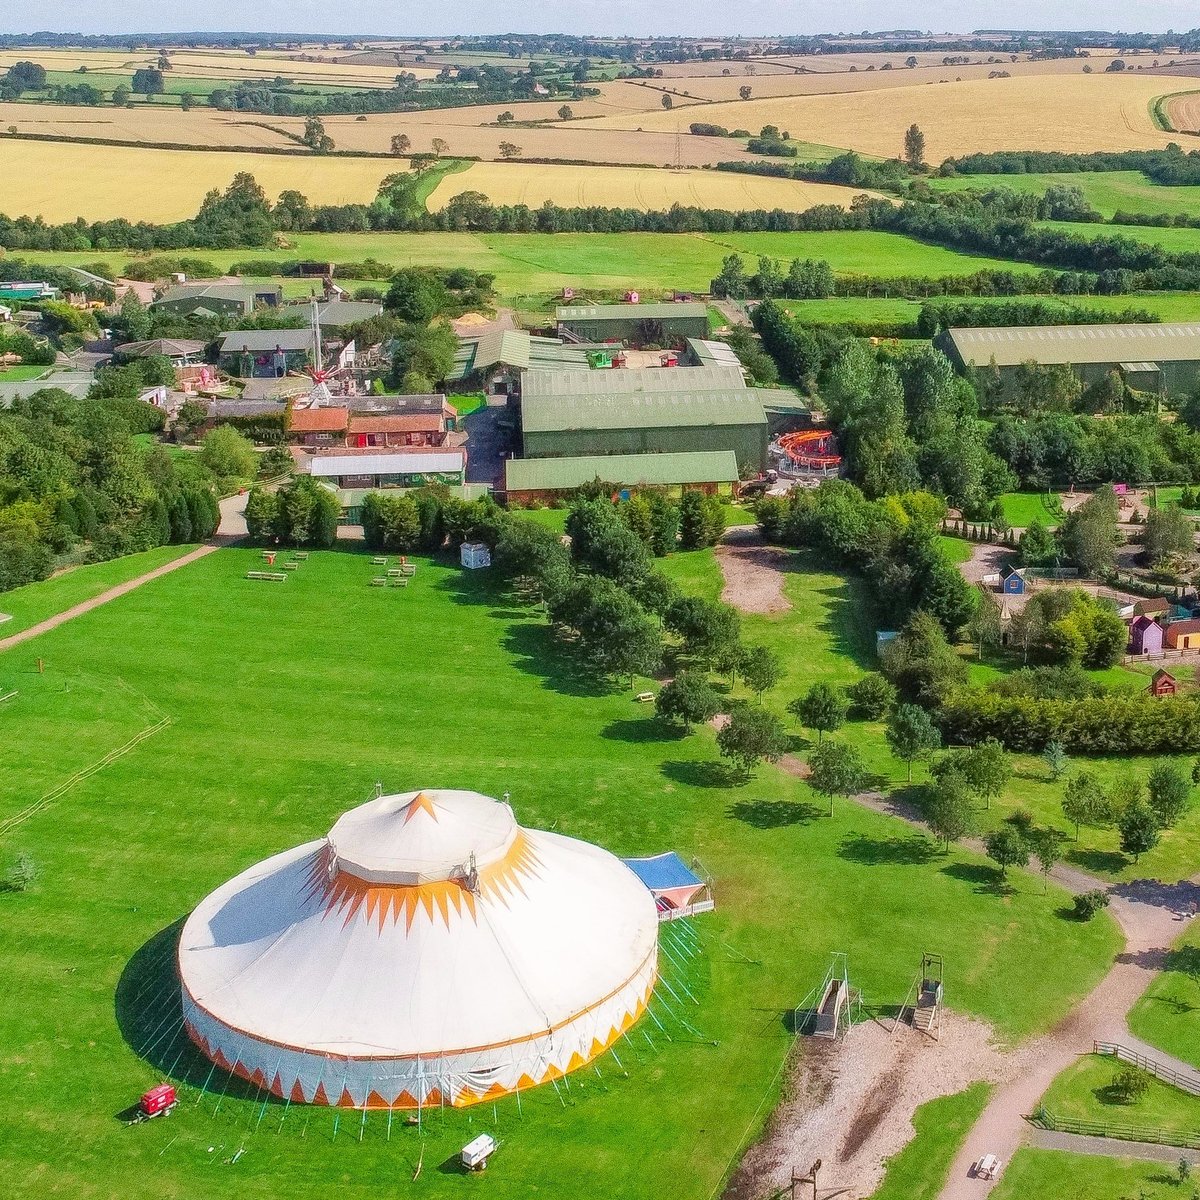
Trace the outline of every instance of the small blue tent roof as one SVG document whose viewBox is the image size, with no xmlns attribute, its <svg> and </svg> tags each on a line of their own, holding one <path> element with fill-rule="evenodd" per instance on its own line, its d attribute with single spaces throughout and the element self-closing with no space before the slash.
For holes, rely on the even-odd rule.
<svg viewBox="0 0 1200 1200">
<path fill-rule="evenodd" d="M 704 881 L 695 874 L 675 852 L 667 852 L 653 857 L 624 859 L 625 864 L 634 872 L 650 891 L 655 892 L 687 886 L 701 886 Z"/>
</svg>

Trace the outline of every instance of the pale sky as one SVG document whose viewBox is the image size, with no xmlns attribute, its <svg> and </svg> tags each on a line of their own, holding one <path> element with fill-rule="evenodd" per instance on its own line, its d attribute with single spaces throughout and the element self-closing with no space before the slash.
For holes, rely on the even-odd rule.
<svg viewBox="0 0 1200 1200">
<path fill-rule="evenodd" d="M 980 28 L 1076 29 L 1157 32 L 1200 27 L 1200 5 L 1194 0 L 959 0 L 945 4 L 903 0 L 844 0 L 837 4 L 798 0 L 609 0 L 525 0 L 517 5 L 495 0 L 349 0 L 205 0 L 204 4 L 164 0 L 119 0 L 102 5 L 86 0 L 44 0 L 32 6 L 7 0 L 0 32 L 25 33 L 45 30 L 90 33 L 161 33 L 210 30 L 336 35 L 367 34 L 405 36 L 516 32 L 552 32 L 606 35 L 742 35 L 796 34 L 894 28 L 967 31 Z"/>
</svg>

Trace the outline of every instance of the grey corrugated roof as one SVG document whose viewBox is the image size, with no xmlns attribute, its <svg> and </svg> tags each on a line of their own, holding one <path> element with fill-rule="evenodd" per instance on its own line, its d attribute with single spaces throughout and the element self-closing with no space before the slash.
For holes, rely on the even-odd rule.
<svg viewBox="0 0 1200 1200">
<path fill-rule="evenodd" d="M 744 389 L 689 393 L 676 392 L 653 395 L 605 395 L 522 398 L 522 425 L 525 432 L 545 432 L 592 429 L 632 429 L 743 425 L 765 425 L 767 420 L 762 404 L 755 392 Z"/>
<path fill-rule="evenodd" d="M 569 490 L 598 479 L 626 486 L 649 486 L 733 482 L 739 478 L 735 453 L 730 450 L 718 451 L 528 459 L 510 459 L 505 464 L 506 488 L 512 491 L 539 490 Z"/>
<path fill-rule="evenodd" d="M 741 368 L 741 362 L 734 350 L 726 343 L 720 341 L 705 339 L 687 339 L 689 348 L 702 365 L 727 366 L 733 366 Z"/>
<path fill-rule="evenodd" d="M 984 367 L 994 360 L 998 366 L 1015 366 L 1032 359 L 1043 364 L 1113 364 L 1128 361 L 1200 361 L 1200 323 L 1154 323 L 982 328 L 952 328 L 946 333 L 963 361 Z"/>
<path fill-rule="evenodd" d="M 237 331 L 224 334 L 221 346 L 221 353 L 236 353 L 240 352 L 261 353 L 271 353 L 278 348 L 287 351 L 311 350 L 313 335 L 310 329 L 295 329 L 259 330 Z"/>
<path fill-rule="evenodd" d="M 381 304 L 369 301 L 328 301 L 318 304 L 318 319 L 323 327 L 338 328 L 364 321 L 381 314 L 384 308 Z"/>
<path fill-rule="evenodd" d="M 198 282 L 178 284 L 168 288 L 156 303 L 205 298 L 232 300 L 252 305 L 258 292 L 262 290 L 248 285 L 236 284 Z"/>
<path fill-rule="evenodd" d="M 556 310 L 556 318 L 559 322 L 583 320 L 651 320 L 669 318 L 688 318 L 707 317 L 707 305 L 697 302 L 664 302 L 655 303 L 559 306 Z"/>
<path fill-rule="evenodd" d="M 729 366 L 702 366 L 698 367 L 682 367 L 620 368 L 608 370 L 580 370 L 566 369 L 539 371 L 528 375 L 523 383 L 522 396 L 565 396 L 585 394 L 623 395 L 687 393 L 744 389 L 744 379 L 740 368 Z"/>
</svg>

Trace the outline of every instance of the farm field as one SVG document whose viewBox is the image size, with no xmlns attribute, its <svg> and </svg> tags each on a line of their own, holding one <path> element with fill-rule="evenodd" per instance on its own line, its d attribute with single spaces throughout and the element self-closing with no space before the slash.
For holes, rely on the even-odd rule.
<svg viewBox="0 0 1200 1200">
<path fill-rule="evenodd" d="M 1194 132 L 1200 129 L 1200 95 L 1193 89 L 1168 99 L 1164 106 L 1169 122 L 1176 130 Z"/>
<path fill-rule="evenodd" d="M 861 189 L 723 172 L 685 171 L 514 163 L 476 163 L 456 175 L 443 179 L 428 201 L 429 209 L 439 211 L 455 196 L 468 191 L 482 192 L 496 204 L 523 204 L 537 208 L 547 201 L 564 206 L 598 206 L 661 210 L 676 204 L 729 210 L 782 209 L 799 210 L 826 204 L 847 208 Z"/>
<path fill-rule="evenodd" d="M 1200 252 L 1200 229 L 1181 227 L 1164 227 L 1057 222 L 1040 222 L 1043 227 L 1053 229 L 1087 238 L 1120 237 L 1135 239 L 1158 245 L 1171 252 L 1190 253 Z"/>
<path fill-rule="evenodd" d="M 764 99 L 704 106 L 703 120 L 729 127 L 756 128 L 770 122 L 806 140 L 894 158 L 900 151 L 907 126 L 917 122 L 927 135 L 927 160 L 936 163 L 949 156 L 978 151 L 1036 148 L 1077 152 L 1165 147 L 1173 137 L 1155 127 L 1150 115 L 1151 101 L 1171 88 L 1168 80 L 1131 74 L 1043 75 L 890 88 L 884 97 L 874 92 Z M 631 117 L 612 117 L 586 123 L 597 127 L 683 130 L 697 117 L 695 109 L 683 108 Z"/>
<path fill-rule="evenodd" d="M 1139 171 L 1115 171 L 1111 172 L 1083 172 L 1059 174 L 1002 174 L 930 178 L 929 182 L 934 191 L 960 191 L 1005 188 L 1026 194 L 1041 195 L 1051 186 L 1080 187 L 1091 206 L 1106 217 L 1112 217 L 1116 211 L 1161 214 L 1194 213 L 1200 204 L 1200 186 L 1164 186 L 1156 184 Z"/>
<path fill-rule="evenodd" d="M 896 822 L 847 803 L 830 820 L 800 780 L 770 768 L 732 791 L 713 777 L 713 735 L 666 736 L 623 691 L 600 695 L 567 670 L 537 613 L 516 608 L 482 576 L 421 559 L 413 586 L 401 594 L 370 589 L 367 555 L 319 551 L 278 590 L 242 580 L 257 551 L 225 549 L 4 655 L 0 666 L 20 687 L 19 703 L 4 709 L 0 759 L 12 784 L 0 820 L 165 714 L 174 722 L 10 833 L 4 848 L 29 852 L 42 870 L 32 891 L 0 899 L 9 1002 L 0 1016 L 0 1080 L 22 1096 L 22 1116 L 0 1143 L 0 1168 L 15 1190 L 86 1197 L 227 1196 L 226 1162 L 238 1151 L 238 1188 L 258 1196 L 375 1196 L 383 1173 L 410 1177 L 420 1156 L 424 1195 L 460 1195 L 462 1181 L 437 1168 L 474 1134 L 495 1128 L 504 1140 L 504 1172 L 489 1173 L 489 1191 L 500 1197 L 556 1192 L 586 1170 L 590 1189 L 616 1198 L 665 1194 L 707 1200 L 757 1120 L 790 1039 L 780 1016 L 821 976 L 830 949 L 847 949 L 868 1003 L 899 1002 L 933 922 L 945 947 L 955 1005 L 989 1019 L 1006 1041 L 1052 1025 L 1102 973 L 1117 945 L 1108 917 L 1082 927 L 1056 915 L 1065 897 L 1022 874 L 1003 898 L 981 885 L 992 873 L 970 854 L 916 855 L 914 835 Z M 214 885 L 267 854 L 324 832 L 338 812 L 370 795 L 377 779 L 389 787 L 460 785 L 512 796 L 519 819 L 632 853 L 672 848 L 701 858 L 717 879 L 718 913 L 694 924 L 704 948 L 690 1022 L 705 1035 L 622 1056 L 626 1079 L 610 1057 L 561 1096 L 545 1090 L 473 1110 L 426 1115 L 424 1156 L 417 1131 L 376 1113 L 338 1121 L 336 1112 L 275 1104 L 199 1069 L 195 1057 L 177 1058 L 170 1023 L 152 1035 L 140 1005 L 173 982 L 158 972 L 180 918 Z M 872 654 L 850 584 L 802 563 L 788 582 L 793 612 L 746 623 L 752 641 L 772 630 L 788 654 L 789 680 L 853 677 Z M 173 1120 L 126 1131 L 113 1116 L 173 1064 L 191 1084 Z M 353 661 L 329 656 L 328 628 L 349 612 L 374 651 Z M 717 566 L 710 551 L 666 559 L 674 575 L 706 586 Z M 403 718 L 378 698 L 403 692 Z M 712 1104 L 712 1079 L 738 1080 Z M 871 896 L 870 904 L 829 903 L 834 896 Z M 55 1145 L 53 1172 L 40 1166 L 47 1143 Z M 126 1036 L 148 1046 L 148 1062 L 130 1050 Z M 469 725 L 444 719 L 448 711 L 474 714 Z"/>
<path fill-rule="evenodd" d="M 91 221 L 121 218 L 165 223 L 193 217 L 209 189 L 226 187 L 237 172 L 249 171 L 273 200 L 285 189 L 298 189 L 316 204 L 370 203 L 382 179 L 393 169 L 387 161 L 364 158 L 328 158 L 299 154 L 278 155 L 65 144 L 30 141 L 6 141 L 3 148 L 5 169 L 0 175 L 0 213 L 39 216 L 49 222 L 65 222 L 81 217 Z M 146 180 L 146 186 L 130 186 L 133 180 Z M 76 185 L 86 177 L 87 187 Z"/>
<path fill-rule="evenodd" d="M 816 324 L 854 323 L 879 326 L 916 322 L 924 301 L 899 298 L 834 297 L 822 300 L 788 300 L 782 302 L 789 311 L 807 323 Z M 1092 309 L 1117 313 L 1129 308 L 1143 309 L 1158 315 L 1163 321 L 1188 321 L 1200 319 L 1200 293 L 1164 292 L 1117 296 L 1044 296 L 1048 303 L 1070 303 Z M 971 303 L 1005 303 L 1004 298 L 971 298 Z M 929 303 L 956 303 L 956 298 L 930 297 Z"/>
<path fill-rule="evenodd" d="M 1112 1091 L 1113 1079 L 1124 1066 L 1113 1057 L 1092 1054 L 1083 1056 L 1056 1079 L 1039 1102 L 1056 1116 L 1092 1123 L 1133 1126 L 1164 1130 L 1193 1137 L 1200 1136 L 1200 1099 L 1151 1077 L 1146 1094 L 1136 1100 L 1124 1103 Z"/>
<path fill-rule="evenodd" d="M 197 255 L 222 273 L 239 260 L 282 261 L 310 258 L 338 263 L 374 258 L 396 265 L 466 266 L 495 274 L 502 302 L 531 300 L 517 307 L 537 307 L 536 297 L 560 291 L 563 285 L 616 291 L 637 286 L 645 291 L 706 290 L 726 255 L 736 252 L 747 256 L 768 255 L 784 261 L 804 256 L 827 259 L 838 273 L 921 274 L 932 276 L 973 273 L 985 268 L 1012 269 L 1011 263 L 949 251 L 894 234 L 871 232 L 818 232 L 812 233 L 682 234 L 489 234 L 455 233 L 291 234 L 286 248 L 271 250 L 198 251 Z M 118 271 L 131 257 L 126 253 L 98 254 L 94 252 L 29 252 L 27 257 L 35 261 L 74 265 L 106 260 Z"/>
</svg>

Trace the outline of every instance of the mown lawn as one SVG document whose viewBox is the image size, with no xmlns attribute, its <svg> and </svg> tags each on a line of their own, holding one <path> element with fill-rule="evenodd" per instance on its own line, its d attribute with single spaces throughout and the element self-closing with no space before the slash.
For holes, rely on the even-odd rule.
<svg viewBox="0 0 1200 1200">
<path fill-rule="evenodd" d="M 0 612 L 10 616 L 11 620 L 0 622 L 0 640 L 6 637 L 98 595 L 107 590 L 167 563 L 195 548 L 187 545 L 159 547 L 153 550 L 101 563 L 71 568 L 49 580 L 0 593 Z M 4 669 L 4 660 L 0 657 L 0 676 Z"/>
<path fill-rule="evenodd" d="M 1062 520 L 1062 512 L 1055 493 L 1052 498 L 1041 492 L 1014 492 L 1002 494 L 999 498 L 1003 509 L 1004 517 L 1011 527 L 1023 529 L 1028 527 L 1036 520 L 1049 527 L 1055 526 Z"/>
<path fill-rule="evenodd" d="M 1035 1197 L 1056 1200 L 1190 1200 L 1193 1185 L 1189 1183 L 1180 1188 L 1174 1165 L 1116 1157 L 1105 1157 L 1023 1147 L 1004 1168 L 1000 1181 L 990 1196 L 997 1200 L 1031 1200 Z"/>
<path fill-rule="evenodd" d="M 1130 1028 L 1137 1037 L 1200 1069 L 1200 930 L 1193 921 L 1188 923 L 1168 956 L 1165 969 L 1157 975 L 1127 1017 Z"/>
<path fill-rule="evenodd" d="M 917 1136 L 899 1153 L 888 1160 L 886 1175 L 870 1200 L 935 1200 L 945 1183 L 953 1160 L 968 1133 L 984 1109 L 992 1091 L 992 1085 L 978 1081 L 962 1092 L 930 1101 L 918 1108 L 912 1120 Z"/>
<path fill-rule="evenodd" d="M 1059 1075 L 1041 1099 L 1041 1103 L 1056 1117 L 1109 1125 L 1157 1129 L 1194 1138 L 1200 1135 L 1200 1099 L 1148 1076 L 1150 1086 L 1141 1098 L 1125 1104 L 1118 1098 L 1112 1086 L 1118 1071 L 1128 1069 L 1114 1058 L 1098 1055 L 1083 1055 L 1075 1064 Z"/>
<path fill-rule="evenodd" d="M 0 369 L 0 383 L 12 383 L 25 382 L 37 379 L 49 372 L 49 367 L 42 365 L 26 365 L 22 364 Z"/>
<path fill-rule="evenodd" d="M 32 891 L 0 899 L 6 1002 L 0 1009 L 0 1093 L 19 1098 L 20 1114 L 0 1140 L 0 1171 L 19 1194 L 207 1199 L 225 1195 L 373 1197 L 423 1164 L 421 1186 L 428 1196 L 460 1195 L 462 1183 L 444 1163 L 480 1129 L 496 1129 L 504 1145 L 487 1185 L 498 1197 L 558 1194 L 586 1176 L 589 1194 L 708 1199 L 769 1106 L 775 1074 L 790 1041 L 784 1016 L 821 975 L 831 950 L 845 950 L 868 1004 L 899 1003 L 933 927 L 949 964 L 949 1001 L 992 1022 L 1003 1040 L 1021 1038 L 1059 1021 L 1104 972 L 1119 941 L 1107 916 L 1083 927 L 1059 916 L 1066 897 L 1023 875 L 998 895 L 990 868 L 968 853 L 937 854 L 903 825 L 847 803 L 830 819 L 802 781 L 765 766 L 748 785 L 729 787 L 707 729 L 682 738 L 660 728 L 624 689 L 608 693 L 571 669 L 537 613 L 516 607 L 488 576 L 422 560 L 408 590 L 372 590 L 367 555 L 318 552 L 282 586 L 266 587 L 242 579 L 257 551 L 222 550 L 4 655 L 0 668 L 20 686 L 19 701 L 0 707 L 0 821 L 24 811 L 47 790 L 167 714 L 173 723 L 8 833 L 0 857 L 26 851 L 41 869 Z M 125 1130 L 115 1116 L 173 1067 L 197 1069 L 150 1046 L 143 1060 L 125 1040 L 145 1028 L 147 997 L 169 998 L 173 982 L 153 960 L 169 963 L 173 927 L 208 890 L 265 855 L 323 833 L 339 813 L 371 796 L 377 781 L 397 790 L 425 785 L 510 791 L 521 821 L 589 839 L 625 854 L 671 849 L 700 858 L 716 878 L 718 913 L 695 924 L 705 948 L 690 1024 L 702 1035 L 666 1041 L 650 1026 L 657 1049 L 603 1060 L 567 1087 L 464 1112 L 430 1115 L 419 1131 L 386 1118 L 267 1103 L 221 1077 L 188 1089 L 173 1119 Z M 748 640 L 771 640 L 786 655 L 788 676 L 779 704 L 808 678 L 853 679 L 872 645 L 855 586 L 800 559 L 787 584 L 793 613 L 747 621 Z M 671 572 L 707 590 L 718 572 L 710 551 L 670 559 Z M 169 1015 L 156 1044 L 177 1045 Z M 713 1080 L 734 1081 L 714 1104 Z"/>
</svg>

